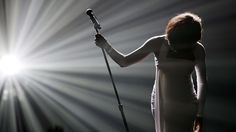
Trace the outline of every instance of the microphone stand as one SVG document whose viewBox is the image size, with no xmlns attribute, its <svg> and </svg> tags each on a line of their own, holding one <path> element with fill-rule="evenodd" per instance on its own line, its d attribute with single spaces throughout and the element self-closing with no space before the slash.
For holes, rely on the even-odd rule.
<svg viewBox="0 0 236 132">
<path fill-rule="evenodd" d="M 111 71 L 106 55 L 105 51 L 102 47 L 102 51 L 105 61 L 109 74 L 110 78 L 111 79 L 115 94 L 117 99 L 118 105 L 118 107 L 120 111 L 123 121 L 126 131 L 127 132 L 129 132 L 128 124 L 127 123 L 123 108 L 123 104 L 122 106 L 118 93 L 116 86 L 114 82 L 114 81 Z M 86 13 L 90 18 L 94 25 L 94 29 L 95 29 L 97 34 L 99 34 L 99 29 L 101 29 L 101 27 L 93 13 L 93 12 L 91 9 L 87 9 Z"/>
<path fill-rule="evenodd" d="M 129 130 L 128 126 L 124 112 L 122 103 L 121 103 L 117 89 L 114 81 L 113 76 L 111 72 L 111 71 L 107 58 L 105 51 L 102 47 L 101 50 L 102 48 L 102 51 L 104 58 L 109 74 L 114 90 L 117 100 L 118 104 L 118 107 L 120 111 L 123 121 L 126 131 L 127 132 L 129 132 Z M 97 34 L 99 34 L 99 33 L 98 29 L 95 28 Z"/>
</svg>

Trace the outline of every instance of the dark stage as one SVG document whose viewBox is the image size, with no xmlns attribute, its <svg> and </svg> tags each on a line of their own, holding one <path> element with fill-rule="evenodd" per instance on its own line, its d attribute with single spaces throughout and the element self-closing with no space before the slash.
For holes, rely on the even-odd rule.
<svg viewBox="0 0 236 132">
<path fill-rule="evenodd" d="M 206 58 L 208 81 L 207 96 L 203 132 L 236 132 L 236 98 L 235 94 L 236 82 L 236 23 L 235 0 L 172 0 L 168 1 L 164 0 L 0 0 L 0 55 L 3 59 L 0 63 L 0 132 L 63 132 L 125 132 L 116 99 L 101 50 L 94 44 L 95 34 L 92 24 L 85 12 L 87 8 L 93 9 L 102 27 L 101 32 L 116 49 L 123 53 L 127 54 L 140 46 L 150 37 L 163 34 L 168 20 L 177 14 L 188 11 L 198 14 L 202 18 L 203 26 L 203 36 L 201 41 L 206 48 Z M 150 97 L 154 81 L 155 69 L 153 55 L 150 55 L 141 62 L 126 68 L 121 68 L 108 57 L 108 59 L 121 100 L 129 127 L 131 132 L 154 132 L 154 123 L 150 108 Z M 15 60 L 14 63 L 8 60 Z"/>
</svg>

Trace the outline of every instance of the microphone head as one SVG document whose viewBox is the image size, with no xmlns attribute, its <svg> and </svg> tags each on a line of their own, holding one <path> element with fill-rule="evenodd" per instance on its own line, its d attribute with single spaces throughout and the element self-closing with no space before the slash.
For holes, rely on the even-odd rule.
<svg viewBox="0 0 236 132">
<path fill-rule="evenodd" d="M 86 14 L 88 15 L 92 15 L 92 11 L 93 13 L 92 8 L 91 10 L 90 8 L 86 10 Z"/>
</svg>

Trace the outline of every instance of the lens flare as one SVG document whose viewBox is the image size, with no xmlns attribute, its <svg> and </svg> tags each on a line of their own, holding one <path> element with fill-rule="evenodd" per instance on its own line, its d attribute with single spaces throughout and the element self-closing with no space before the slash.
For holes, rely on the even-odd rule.
<svg viewBox="0 0 236 132">
<path fill-rule="evenodd" d="M 23 67 L 23 64 L 21 62 L 19 58 L 16 57 L 18 56 L 12 55 L 5 55 L 4 57 L 3 55 L 0 61 L 0 72 L 4 75 L 8 75 L 6 76 L 13 75 L 14 75 L 22 71 Z"/>
</svg>

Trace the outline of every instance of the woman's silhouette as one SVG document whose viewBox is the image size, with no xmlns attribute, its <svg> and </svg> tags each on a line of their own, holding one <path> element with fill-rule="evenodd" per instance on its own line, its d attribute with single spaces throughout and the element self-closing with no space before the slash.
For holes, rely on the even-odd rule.
<svg viewBox="0 0 236 132">
<path fill-rule="evenodd" d="M 96 35 L 95 44 L 100 47 L 104 48 L 111 58 L 122 67 L 128 66 L 141 60 L 149 54 L 153 52 L 155 56 L 156 70 L 155 82 L 153 90 L 151 102 L 152 110 L 155 121 L 156 132 L 189 132 L 193 131 L 197 132 L 201 131 L 202 123 L 203 110 L 205 99 L 207 81 L 206 77 L 205 58 L 205 50 L 203 45 L 198 41 L 201 39 L 202 27 L 201 20 L 197 15 L 190 13 L 182 13 L 170 19 L 166 27 L 166 31 L 165 35 L 155 36 L 147 40 L 141 47 L 126 55 L 124 55 L 115 49 L 108 43 L 104 37 L 99 34 Z M 197 91 L 195 91 L 192 76 L 194 70 L 196 71 Z"/>
</svg>

